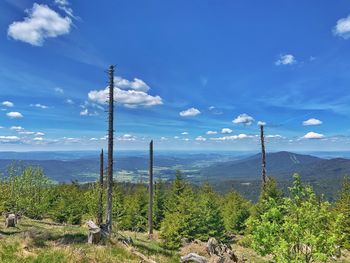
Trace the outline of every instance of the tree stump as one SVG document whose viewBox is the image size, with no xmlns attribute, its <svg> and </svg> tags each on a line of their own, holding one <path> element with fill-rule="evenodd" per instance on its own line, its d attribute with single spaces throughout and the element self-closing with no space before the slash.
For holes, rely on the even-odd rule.
<svg viewBox="0 0 350 263">
<path fill-rule="evenodd" d="M 98 244 L 100 242 L 101 238 L 101 233 L 100 229 L 96 229 L 98 230 L 90 230 L 89 234 L 88 235 L 88 243 L 91 244 Z"/>
<path fill-rule="evenodd" d="M 193 253 L 191 253 L 185 256 L 182 256 L 180 259 L 180 263 L 192 262 L 201 263 L 207 263 L 207 259 L 204 257 L 197 255 L 199 254 Z"/>
<path fill-rule="evenodd" d="M 6 214 L 5 227 L 7 228 L 11 227 L 15 227 L 16 223 L 16 215 L 14 214 L 8 214 L 7 216 Z"/>
<path fill-rule="evenodd" d="M 88 227 L 89 227 L 88 242 L 90 244 L 98 244 L 100 242 L 101 238 L 101 228 L 96 225 L 93 221 L 89 220 L 87 223 Z"/>
</svg>

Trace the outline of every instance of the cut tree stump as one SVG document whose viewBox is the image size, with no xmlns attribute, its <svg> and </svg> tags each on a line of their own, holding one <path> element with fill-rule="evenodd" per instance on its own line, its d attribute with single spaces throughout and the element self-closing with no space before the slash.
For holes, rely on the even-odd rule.
<svg viewBox="0 0 350 263">
<path fill-rule="evenodd" d="M 195 253 L 189 253 L 188 255 L 184 256 L 183 255 L 180 259 L 180 263 L 192 262 L 201 263 L 206 263 L 208 262 L 206 258 L 199 255 Z"/>
<path fill-rule="evenodd" d="M 94 223 L 94 222 L 90 220 L 87 222 L 88 228 L 89 226 L 88 243 L 91 244 L 98 244 L 100 242 L 101 238 L 101 228 Z"/>
<path fill-rule="evenodd" d="M 7 216 L 6 214 L 5 227 L 7 228 L 11 227 L 15 227 L 16 223 L 16 215 L 14 214 L 8 214 Z"/>
</svg>

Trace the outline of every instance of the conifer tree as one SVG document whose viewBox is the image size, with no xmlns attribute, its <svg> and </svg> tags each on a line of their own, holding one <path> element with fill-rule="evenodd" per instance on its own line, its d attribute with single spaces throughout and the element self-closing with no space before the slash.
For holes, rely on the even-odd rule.
<svg viewBox="0 0 350 263">
<path fill-rule="evenodd" d="M 349 249 L 350 249 L 350 181 L 349 177 L 344 177 L 342 184 L 342 188 L 340 192 L 339 197 L 336 202 L 336 212 L 342 214 L 343 218 L 341 224 L 340 224 L 342 235 L 343 233 L 342 240 L 342 244 L 344 248 Z"/>
</svg>

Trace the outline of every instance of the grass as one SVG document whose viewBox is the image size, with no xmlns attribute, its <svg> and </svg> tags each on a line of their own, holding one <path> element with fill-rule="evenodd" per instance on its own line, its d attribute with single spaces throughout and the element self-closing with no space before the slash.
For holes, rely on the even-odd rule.
<svg viewBox="0 0 350 263">
<path fill-rule="evenodd" d="M 140 262 L 139 258 L 130 252 L 121 245 L 107 243 L 103 245 L 94 246 L 87 244 L 87 228 L 76 226 L 56 226 L 48 224 L 44 222 L 39 222 L 27 219 L 23 219 L 15 228 L 4 229 L 3 221 L 0 221 L 0 262 L 5 263 L 15 263 L 19 262 L 28 263 L 42 263 L 46 262 L 57 263 L 67 263 L 104 262 L 108 263 L 121 262 Z"/>
<path fill-rule="evenodd" d="M 116 263 L 141 262 L 141 259 L 133 254 L 130 250 L 120 243 L 107 241 L 101 245 L 91 245 L 87 244 L 87 236 L 88 230 L 86 227 L 67 225 L 53 225 L 48 221 L 37 221 L 23 218 L 15 228 L 4 229 L 4 221 L 0 219 L 0 262 L 3 263 L 72 263 L 92 263 L 96 262 Z M 132 237 L 134 243 L 133 247 L 150 259 L 160 263 L 172 263 L 179 262 L 179 253 L 165 249 L 161 246 L 161 242 L 156 231 L 153 239 L 149 240 L 147 234 L 125 231 L 120 234 Z M 263 263 L 271 262 L 269 257 L 260 257 L 251 249 L 243 247 L 237 244 L 233 244 L 233 250 L 239 259 L 246 258 L 246 262 Z M 196 252 L 200 254 L 205 252 L 205 244 L 197 247 L 193 246 L 182 249 L 180 253 Z M 335 261 L 339 263 L 350 262 L 350 252 L 344 251 L 342 259 Z"/>
</svg>

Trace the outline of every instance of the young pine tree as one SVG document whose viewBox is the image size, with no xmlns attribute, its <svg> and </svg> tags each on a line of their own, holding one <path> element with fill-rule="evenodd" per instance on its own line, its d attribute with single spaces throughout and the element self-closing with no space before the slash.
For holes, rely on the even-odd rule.
<svg viewBox="0 0 350 263">
<path fill-rule="evenodd" d="M 343 215 L 343 219 L 340 225 L 341 231 L 343 233 L 342 240 L 342 246 L 347 249 L 350 249 L 350 181 L 349 177 L 344 177 L 342 185 L 342 188 L 337 201 L 336 200 L 335 212 Z"/>
</svg>

